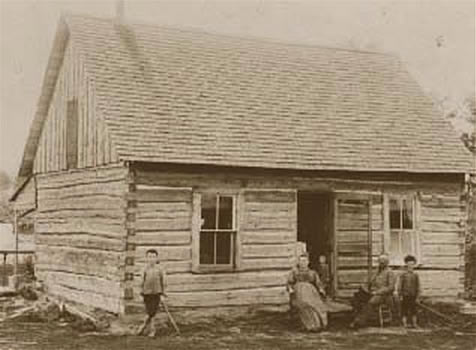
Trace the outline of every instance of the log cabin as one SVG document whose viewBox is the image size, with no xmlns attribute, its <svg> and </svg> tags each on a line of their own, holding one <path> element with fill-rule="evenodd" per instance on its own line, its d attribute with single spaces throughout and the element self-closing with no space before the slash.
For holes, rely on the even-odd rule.
<svg viewBox="0 0 476 350">
<path fill-rule="evenodd" d="M 15 198 L 25 198 L 35 209 L 36 273 L 51 294 L 119 314 L 131 314 L 141 309 L 140 278 L 146 249 L 156 248 L 168 272 L 169 304 L 176 308 L 211 308 L 287 304 L 286 275 L 295 262 L 297 242 L 304 242 L 314 264 L 320 254 L 329 258 L 333 295 L 347 297 L 361 284 L 367 283 L 379 253 L 387 252 L 395 269 L 402 265 L 405 254 L 416 255 L 425 295 L 455 295 L 462 291 L 467 208 L 464 200 L 466 175 L 471 169 L 471 157 L 452 129 L 396 56 L 372 52 L 291 44 L 255 38 L 244 38 L 69 14 L 60 19 L 18 176 L 19 187 Z"/>
</svg>

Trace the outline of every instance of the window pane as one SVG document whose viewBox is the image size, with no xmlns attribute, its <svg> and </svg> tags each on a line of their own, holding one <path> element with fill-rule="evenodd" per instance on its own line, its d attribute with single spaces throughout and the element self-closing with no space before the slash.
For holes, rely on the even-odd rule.
<svg viewBox="0 0 476 350">
<path fill-rule="evenodd" d="M 403 216 L 403 228 L 406 229 L 413 229 L 413 201 L 409 199 L 403 199 L 403 206 L 402 210 Z"/>
<path fill-rule="evenodd" d="M 396 259 L 400 258 L 401 254 L 400 253 L 400 233 L 399 231 L 395 231 L 390 233 L 390 257 Z"/>
<path fill-rule="evenodd" d="M 220 196 L 219 201 L 219 229 L 232 229 L 233 227 L 233 198 L 231 197 L 224 197 Z"/>
<path fill-rule="evenodd" d="M 214 237 L 215 233 L 213 232 L 201 232 L 200 235 L 200 264 L 213 264 L 214 262 Z"/>
<path fill-rule="evenodd" d="M 400 225 L 401 213 L 400 208 L 399 201 L 395 199 L 390 199 L 389 203 L 390 217 L 390 228 L 393 229 L 401 229 Z"/>
<path fill-rule="evenodd" d="M 202 224 L 201 229 L 216 229 L 216 195 L 212 194 L 203 194 L 201 198 L 201 212 Z"/>
<path fill-rule="evenodd" d="M 231 264 L 231 242 L 232 234 L 230 233 L 218 233 L 216 238 L 217 240 L 217 254 L 216 263 L 219 264 Z"/>
<path fill-rule="evenodd" d="M 413 236 L 412 232 L 404 231 L 402 233 L 402 254 L 403 256 L 414 253 L 413 248 L 413 244 L 412 239 L 413 241 Z"/>
</svg>

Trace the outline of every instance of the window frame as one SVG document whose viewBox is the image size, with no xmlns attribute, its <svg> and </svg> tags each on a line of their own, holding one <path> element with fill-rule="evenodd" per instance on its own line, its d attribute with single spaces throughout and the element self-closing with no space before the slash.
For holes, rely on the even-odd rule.
<svg viewBox="0 0 476 350">
<path fill-rule="evenodd" d="M 198 273 L 228 272 L 237 270 L 238 250 L 238 217 L 239 213 L 238 204 L 238 193 L 225 190 L 215 190 L 213 191 L 202 191 L 194 193 L 195 202 L 194 209 L 196 211 L 192 214 L 196 217 L 196 222 L 193 234 L 195 237 L 195 244 L 192 244 L 192 254 L 196 258 L 192 257 L 193 266 L 192 271 Z M 202 232 L 207 232 L 214 233 L 214 237 L 215 237 L 220 234 L 231 234 L 230 245 L 230 263 L 226 264 L 204 264 L 200 262 L 200 240 Z M 216 206 L 215 227 L 218 227 L 219 219 L 219 205 L 220 197 L 232 197 L 232 229 L 202 229 L 202 197 L 206 195 L 214 195 L 217 201 Z M 217 239 L 214 238 L 214 257 L 215 263 L 217 256 Z"/>
<path fill-rule="evenodd" d="M 420 261 L 420 233 L 417 213 L 418 209 L 418 201 L 416 193 L 387 193 L 385 199 L 387 209 L 385 215 L 387 223 L 386 227 L 387 235 L 387 244 L 385 249 L 388 253 L 391 266 L 400 266 L 404 264 L 403 260 L 405 255 L 407 254 L 402 252 L 404 235 L 407 234 L 411 236 L 411 252 L 407 253 L 413 255 Z M 397 200 L 400 213 L 400 228 L 392 228 L 390 219 L 391 215 L 390 202 L 393 200 Z M 407 200 L 412 203 L 412 229 L 404 228 L 403 222 L 404 220 L 404 211 L 403 200 Z M 394 255 L 392 252 L 392 234 L 398 234 L 399 247 L 398 248 L 398 255 Z"/>
</svg>

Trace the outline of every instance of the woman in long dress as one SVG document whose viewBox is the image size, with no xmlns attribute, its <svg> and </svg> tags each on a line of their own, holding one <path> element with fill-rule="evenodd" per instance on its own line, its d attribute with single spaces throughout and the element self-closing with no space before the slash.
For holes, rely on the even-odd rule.
<svg viewBox="0 0 476 350">
<path fill-rule="evenodd" d="M 318 273 L 309 268 L 309 258 L 307 254 L 303 254 L 299 257 L 298 266 L 288 275 L 288 288 L 291 298 L 291 306 L 296 309 L 302 323 L 306 330 L 311 331 L 317 331 L 321 330 L 327 326 L 327 313 L 328 309 L 323 299 L 325 296 L 324 287 L 319 278 Z"/>
</svg>

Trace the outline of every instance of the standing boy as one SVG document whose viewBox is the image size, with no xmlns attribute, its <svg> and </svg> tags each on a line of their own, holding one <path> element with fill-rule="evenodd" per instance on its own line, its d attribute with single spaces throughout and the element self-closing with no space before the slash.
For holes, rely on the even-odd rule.
<svg viewBox="0 0 476 350">
<path fill-rule="evenodd" d="M 404 258 L 406 268 L 405 272 L 400 276 L 398 286 L 398 293 L 401 300 L 402 322 L 404 327 L 407 327 L 409 319 L 411 319 L 413 327 L 417 327 L 416 305 L 418 297 L 420 296 L 421 288 L 420 280 L 418 274 L 414 270 L 416 263 L 416 257 L 409 255 Z"/>
<path fill-rule="evenodd" d="M 159 263 L 157 250 L 153 249 L 149 249 L 146 253 L 146 266 L 142 275 L 142 289 L 141 294 L 142 294 L 147 315 L 138 333 L 142 335 L 149 324 L 150 326 L 150 331 L 149 336 L 154 337 L 156 333 L 156 328 L 154 318 L 157 312 L 160 303 L 161 297 L 166 297 L 165 289 L 166 287 L 166 273 L 164 268 Z"/>
</svg>

